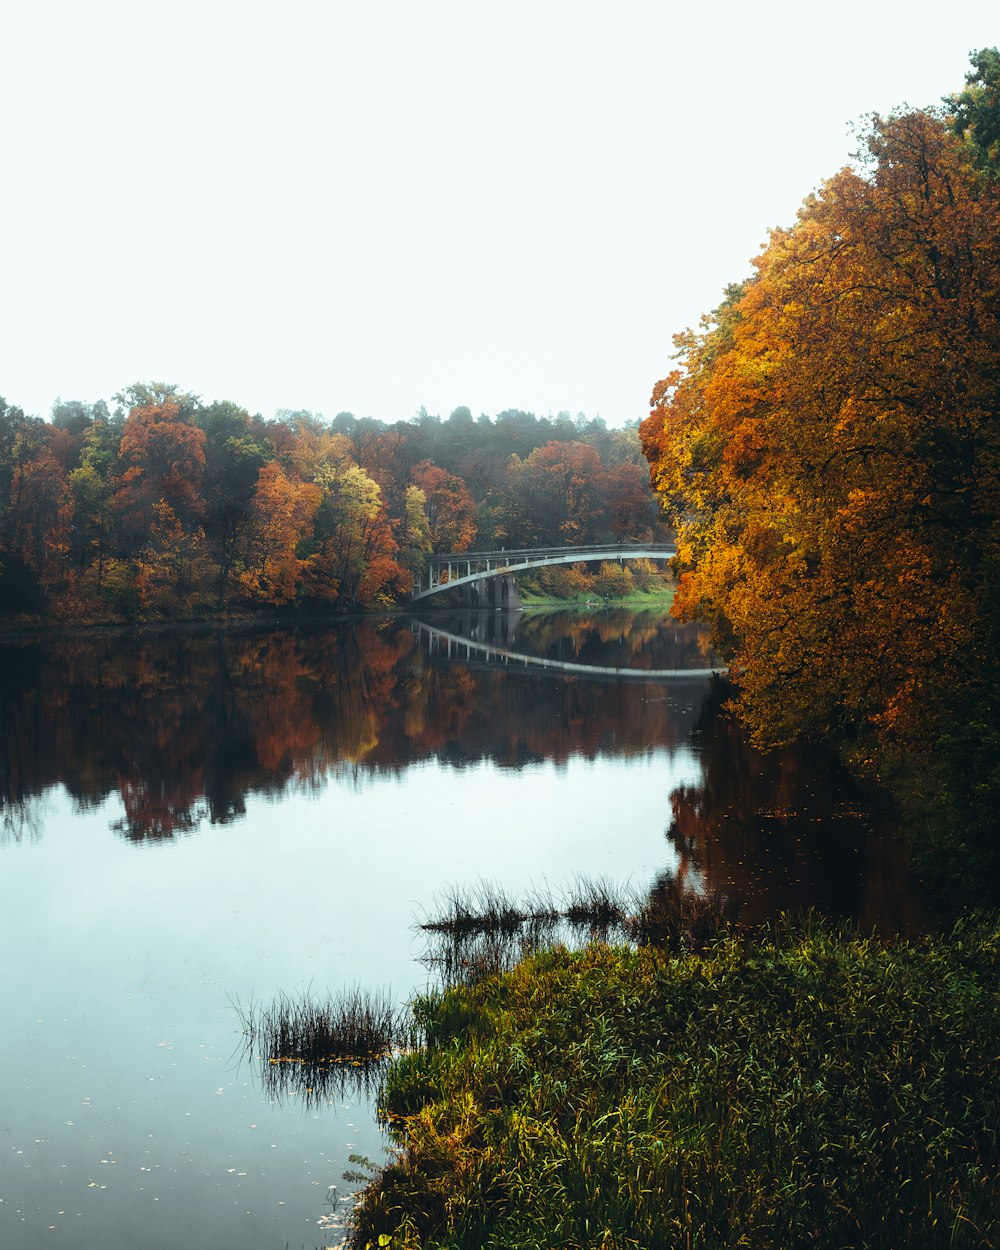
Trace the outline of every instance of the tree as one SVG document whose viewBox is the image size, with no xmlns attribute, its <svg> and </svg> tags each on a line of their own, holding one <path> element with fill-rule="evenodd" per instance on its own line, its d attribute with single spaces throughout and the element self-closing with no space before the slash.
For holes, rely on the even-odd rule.
<svg viewBox="0 0 1000 1250">
<path fill-rule="evenodd" d="M 607 516 L 611 535 L 617 541 L 646 541 L 652 538 L 655 513 L 648 488 L 647 475 L 639 465 L 632 463 L 622 463 L 606 474 L 605 480 Z"/>
<path fill-rule="evenodd" d="M 109 553 L 112 516 L 111 501 L 114 489 L 113 475 L 118 459 L 122 430 L 121 423 L 108 418 L 106 405 L 94 406 L 95 416 L 83 435 L 79 467 L 68 474 L 75 501 L 74 564 L 80 570 L 96 565 L 96 583 L 99 591 L 103 583 L 104 561 Z"/>
<path fill-rule="evenodd" d="M 967 141 L 976 165 L 992 180 L 1000 180 L 1000 52 L 995 46 L 972 53 L 974 69 L 966 75 L 966 89 L 960 93 L 945 97 L 945 102 L 952 112 L 954 133 Z"/>
<path fill-rule="evenodd" d="M 461 552 L 469 549 L 476 535 L 475 504 L 465 484 L 459 477 L 427 461 L 414 466 L 410 482 L 424 492 L 426 513 L 434 552 Z"/>
<path fill-rule="evenodd" d="M 840 172 L 806 201 L 794 226 L 773 233 L 748 284 L 734 288 L 700 333 L 678 337 L 680 367 L 656 387 L 642 436 L 664 512 L 678 528 L 678 613 L 709 618 L 743 688 L 742 712 L 758 740 L 786 740 L 801 733 L 875 730 L 882 739 L 916 741 L 992 650 L 985 573 L 997 563 L 1000 446 L 996 424 L 1000 326 L 994 292 L 1000 288 L 1000 213 L 997 196 L 977 178 L 968 149 L 936 113 L 914 112 L 872 119 L 864 167 Z"/>
<path fill-rule="evenodd" d="M 205 508 L 200 488 L 205 462 L 205 432 L 182 418 L 182 403 L 168 397 L 157 402 L 132 408 L 125 422 L 119 449 L 118 480 L 120 484 L 114 501 L 127 543 L 134 550 L 140 548 L 151 531 L 157 503 L 166 502 L 187 532 L 192 532 L 203 515 Z"/>
<path fill-rule="evenodd" d="M 45 585 L 52 585 L 64 580 L 69 549 L 73 501 L 65 473 L 47 446 L 42 446 L 35 454 L 19 463 L 14 472 L 11 485 L 12 529 L 13 544 Z"/>
<path fill-rule="evenodd" d="M 430 527 L 426 512 L 426 495 L 419 487 L 411 485 L 406 488 L 402 549 L 402 562 L 413 576 L 421 576 L 426 566 L 427 556 L 431 554 L 433 548 Z"/>
<path fill-rule="evenodd" d="M 309 593 L 314 597 L 330 602 L 340 599 L 347 607 L 369 602 L 401 571 L 394 561 L 396 546 L 382 502 L 378 484 L 357 464 L 345 458 L 324 465 L 317 475 L 316 484 L 320 494 L 309 561 Z"/>
<path fill-rule="evenodd" d="M 522 464 L 512 464 L 520 512 L 526 528 L 523 541 L 530 545 L 554 543 L 574 544 L 595 541 L 602 535 L 604 524 L 603 490 L 603 470 L 599 457 L 593 448 L 577 441 L 550 441 L 530 454 Z"/>
<path fill-rule="evenodd" d="M 257 484 L 260 468 L 272 456 L 271 448 L 255 435 L 249 414 L 237 405 L 224 400 L 197 412 L 196 423 L 205 435 L 205 465 L 202 481 L 206 538 L 217 569 L 216 586 L 216 607 L 221 609 L 224 605 L 241 538 L 250 522 L 251 503 Z"/>
<path fill-rule="evenodd" d="M 241 541 L 241 556 L 238 580 L 243 591 L 251 600 L 277 605 L 289 603 L 295 598 L 304 562 L 298 553 L 300 545 L 311 535 L 313 518 L 320 503 L 321 493 L 317 485 L 291 480 L 278 463 L 273 461 L 260 468 L 256 490 L 251 503 L 249 523 Z"/>
</svg>

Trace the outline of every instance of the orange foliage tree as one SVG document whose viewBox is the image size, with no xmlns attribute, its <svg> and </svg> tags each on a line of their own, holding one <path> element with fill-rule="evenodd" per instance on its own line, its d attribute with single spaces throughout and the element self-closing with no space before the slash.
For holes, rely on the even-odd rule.
<svg viewBox="0 0 1000 1250">
<path fill-rule="evenodd" d="M 406 574 L 395 560 L 397 545 L 378 485 L 366 471 L 345 455 L 328 460 L 318 471 L 315 480 L 320 502 L 316 512 L 307 583 L 307 595 L 328 602 L 340 601 L 343 606 L 368 606 Z"/>
<path fill-rule="evenodd" d="M 38 574 L 42 584 L 54 585 L 65 577 L 73 511 L 73 497 L 63 468 L 47 446 L 42 446 L 35 454 L 18 465 L 13 474 L 11 489 L 11 517 L 15 544 Z"/>
<path fill-rule="evenodd" d="M 991 605 L 999 571 L 997 380 L 1000 375 L 1000 198 L 978 175 L 968 147 L 938 113 L 922 111 L 872 119 L 863 166 L 841 171 L 805 202 L 793 227 L 773 232 L 750 280 L 728 291 L 725 302 L 698 332 L 677 337 L 679 368 L 656 386 L 642 438 L 664 513 L 677 528 L 680 583 L 674 611 L 711 620 L 744 692 L 742 710 L 757 740 L 787 740 L 802 733 L 873 727 L 881 737 L 913 741 L 941 701 L 992 660 Z"/>
<path fill-rule="evenodd" d="M 425 513 L 430 531 L 433 552 L 460 552 L 470 549 L 476 535 L 475 504 L 469 491 L 462 479 L 427 461 L 423 461 L 412 468 L 411 483 L 425 493 Z"/>
<path fill-rule="evenodd" d="M 294 600 L 305 561 L 299 555 L 299 546 L 311 535 L 313 519 L 321 499 L 321 492 L 316 485 L 289 478 L 278 462 L 271 462 L 260 468 L 256 490 L 250 504 L 250 518 L 242 537 L 241 558 L 238 563 L 238 582 L 246 596 L 254 601 L 280 605 Z"/>
<path fill-rule="evenodd" d="M 182 419 L 180 403 L 170 397 L 161 401 L 133 407 L 126 419 L 119 448 L 118 477 L 119 486 L 114 501 L 121 527 L 140 547 L 152 529 L 157 503 L 166 502 L 188 533 L 195 528 L 205 508 L 199 487 L 205 462 L 205 433 L 196 426 Z"/>
<path fill-rule="evenodd" d="M 576 441 L 551 441 L 533 451 L 523 462 L 512 456 L 509 470 L 520 519 L 520 541 L 528 545 L 556 541 L 569 544 L 596 541 L 603 535 L 605 474 L 598 453 L 589 445 Z"/>
</svg>

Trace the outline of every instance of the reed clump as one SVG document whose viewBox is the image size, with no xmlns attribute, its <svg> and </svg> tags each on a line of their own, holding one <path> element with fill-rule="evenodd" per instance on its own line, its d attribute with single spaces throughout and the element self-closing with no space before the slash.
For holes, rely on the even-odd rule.
<svg viewBox="0 0 1000 1250">
<path fill-rule="evenodd" d="M 400 1247 L 472 1247 L 539 1250 L 561 1247 L 727 1250 L 737 1246 L 776 1250 L 797 1246 L 882 1250 L 901 1247 L 982 1249 L 1000 1244 L 1000 917 L 962 921 L 950 935 L 894 945 L 808 919 L 752 934 L 730 930 L 696 952 L 595 944 L 538 952 L 507 972 L 422 997 L 412 1010 L 424 1044 L 390 1063 L 380 1101 L 400 1149 L 365 1192 L 353 1215 L 350 1245 L 379 1244 L 380 1235 Z"/>
<path fill-rule="evenodd" d="M 391 1052 L 413 1041 L 410 1023 L 388 992 L 356 988 L 320 999 L 307 992 L 296 998 L 281 994 L 269 1004 L 234 1005 L 243 1027 L 247 1055 L 256 1063 L 263 1090 L 275 1100 L 297 1095 L 307 1107 L 351 1091 L 374 1092 Z"/>
<path fill-rule="evenodd" d="M 436 916 L 418 925 L 429 939 L 421 960 L 446 986 L 475 983 L 487 977 L 513 968 L 520 959 L 546 948 L 561 945 L 571 947 L 594 941 L 654 946 L 665 951 L 700 950 L 737 922 L 737 906 L 724 898 L 699 895 L 683 889 L 674 879 L 662 878 L 648 891 L 607 879 L 580 876 L 556 895 L 549 887 L 537 888 L 518 898 L 487 882 L 463 889 L 452 889 L 436 902 Z"/>
</svg>

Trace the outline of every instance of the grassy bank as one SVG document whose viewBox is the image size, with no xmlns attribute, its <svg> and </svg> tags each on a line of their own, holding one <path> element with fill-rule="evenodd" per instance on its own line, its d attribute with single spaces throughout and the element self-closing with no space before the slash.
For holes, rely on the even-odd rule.
<svg viewBox="0 0 1000 1250">
<path fill-rule="evenodd" d="M 948 937 L 890 946 L 809 923 L 756 937 L 726 936 L 700 952 L 677 954 L 596 945 L 533 955 L 505 974 L 418 1000 L 414 1010 L 426 1044 L 391 1065 L 382 1099 L 400 1147 L 396 1161 L 377 1175 L 355 1216 L 351 1244 L 548 1250 L 553 1247 L 722 1248 L 995 1246 L 1000 1238 L 1000 920 L 963 923 Z"/>
<path fill-rule="evenodd" d="M 519 587 L 519 591 L 523 606 L 532 608 L 543 607 L 563 608 L 580 606 L 593 608 L 598 607 L 660 608 L 666 613 L 670 609 L 674 596 L 674 586 L 666 586 L 646 592 L 636 590 L 623 597 L 601 598 L 593 592 L 580 592 L 568 597 L 560 597 Z"/>
</svg>

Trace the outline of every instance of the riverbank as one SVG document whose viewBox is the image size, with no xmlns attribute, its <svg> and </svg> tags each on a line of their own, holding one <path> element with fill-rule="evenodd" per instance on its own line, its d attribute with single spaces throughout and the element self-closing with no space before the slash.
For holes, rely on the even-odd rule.
<svg viewBox="0 0 1000 1250">
<path fill-rule="evenodd" d="M 624 607 L 641 609 L 662 608 L 664 614 L 668 614 L 673 601 L 675 588 L 671 585 L 661 589 L 645 592 L 638 590 L 626 596 L 606 599 L 597 597 L 592 593 L 583 592 L 571 597 L 560 597 L 521 590 L 521 600 L 524 607 L 533 609 L 550 607 L 558 609 L 585 608 Z"/>
<path fill-rule="evenodd" d="M 406 602 L 367 609 L 356 608 L 319 611 L 315 608 L 275 607 L 253 611 L 206 612 L 165 616 L 158 613 L 123 615 L 62 617 L 22 614 L 0 618 L 0 641 L 59 636 L 69 633 L 101 633 L 111 631 L 151 631 L 208 628 L 238 629 L 407 615 L 414 613 L 414 607 Z M 532 610 L 543 609 L 571 610 L 579 608 L 600 609 L 613 608 L 658 609 L 668 616 L 675 590 L 671 586 L 664 589 L 648 592 L 637 591 L 624 598 L 598 599 L 582 594 L 572 598 L 526 594 L 522 595 L 523 606 Z"/>
<path fill-rule="evenodd" d="M 395 1162 L 377 1175 L 355 1215 L 352 1246 L 553 1248 L 558 1247 L 756 1247 L 988 1247 L 1000 1236 L 1000 1084 L 995 1045 L 1000 1032 L 1000 919 L 986 921 L 960 923 L 949 936 L 893 945 L 808 922 L 797 928 L 777 926 L 752 939 L 734 932 L 702 951 L 675 954 L 595 945 L 579 952 L 553 951 L 525 959 L 510 973 L 418 1000 L 413 1012 L 426 1044 L 395 1061 L 382 1100 L 400 1150 Z"/>
</svg>

